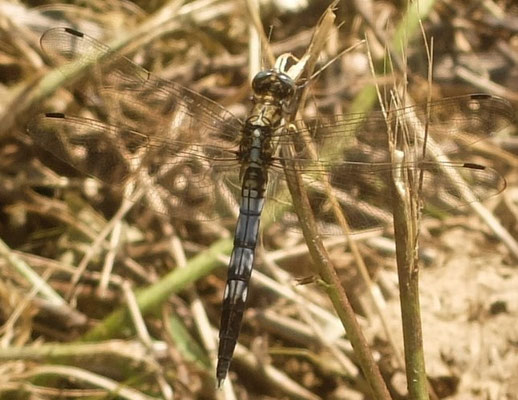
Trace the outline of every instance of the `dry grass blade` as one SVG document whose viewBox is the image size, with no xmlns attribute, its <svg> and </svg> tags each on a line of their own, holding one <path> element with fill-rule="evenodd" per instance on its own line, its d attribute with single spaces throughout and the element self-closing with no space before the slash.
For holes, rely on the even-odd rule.
<svg viewBox="0 0 518 400">
<path fill-rule="evenodd" d="M 426 382 L 439 398 L 459 399 L 516 398 L 512 374 L 518 367 L 515 341 L 518 278 L 513 261 L 518 252 L 516 228 L 516 128 L 514 104 L 518 98 L 515 14 L 512 2 L 477 2 L 418 0 L 409 7 L 399 2 L 335 2 L 336 28 L 330 14 L 318 23 L 328 4 L 324 2 L 273 2 L 213 0 L 137 2 L 97 0 L 64 5 L 42 1 L 39 8 L 24 0 L 0 3 L 2 30 L 0 49 L 0 355 L 0 399 L 104 397 L 180 399 L 297 398 L 387 398 L 385 384 L 393 397 L 426 398 Z M 279 148 L 294 146 L 297 161 L 272 153 L 261 226 L 264 234 L 256 259 L 234 363 L 222 391 L 217 390 L 214 374 L 225 272 L 239 209 L 242 128 L 252 106 L 250 77 L 275 64 L 275 56 L 288 52 L 276 66 L 289 65 L 290 76 L 304 75 L 295 93 L 301 95 L 300 119 L 271 135 Z M 386 140 L 387 128 L 404 125 L 419 148 L 426 143 L 426 157 L 391 159 Z M 393 82 L 406 82 L 405 109 L 389 107 L 388 120 L 375 110 L 374 80 L 382 93 L 393 93 Z M 425 49 L 416 35 L 421 17 L 423 33 L 434 38 L 434 80 L 428 79 Z M 411 196 L 420 190 L 423 200 L 419 250 L 416 246 L 417 205 Z M 392 233 L 391 201 L 395 202 L 397 236 Z M 301 233 L 296 207 L 304 220 L 307 245 Z M 376 74 L 371 73 L 365 43 L 370 47 Z M 408 389 L 400 355 L 406 349 Z M 285 102 L 281 111 L 285 117 L 296 110 Z M 423 188 L 411 186 L 423 170 Z M 399 289 L 394 240 L 398 241 Z M 398 189 L 388 193 L 393 173 Z M 307 51 L 315 26 L 320 32 Z M 284 169 L 290 179 L 294 203 L 291 199 Z M 472 96 L 480 88 L 491 93 Z"/>
</svg>

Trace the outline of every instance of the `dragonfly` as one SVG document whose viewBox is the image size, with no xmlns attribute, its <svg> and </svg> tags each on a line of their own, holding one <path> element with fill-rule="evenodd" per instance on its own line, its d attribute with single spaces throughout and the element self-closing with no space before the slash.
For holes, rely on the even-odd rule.
<svg viewBox="0 0 518 400">
<path fill-rule="evenodd" d="M 395 167 L 423 173 L 422 196 L 426 204 L 436 210 L 455 210 L 471 201 L 480 201 L 499 193 L 505 188 L 505 179 L 494 170 L 478 164 L 457 161 L 454 156 L 460 149 L 492 135 L 513 122 L 513 109 L 505 99 L 485 94 L 466 95 L 390 110 L 322 116 L 295 121 L 288 127 L 285 121 L 299 86 L 288 75 L 276 69 L 261 70 L 252 80 L 252 106 L 244 122 L 210 99 L 179 84 L 155 76 L 126 57 L 115 54 L 109 48 L 88 35 L 66 27 L 49 29 L 41 38 L 42 51 L 66 74 L 78 66 L 91 68 L 88 77 L 75 83 L 76 92 L 87 98 L 91 106 L 88 115 L 72 116 L 56 112 L 38 115 L 29 122 L 28 132 L 37 144 L 83 173 L 93 176 L 111 186 L 122 188 L 131 182 L 143 185 L 146 189 L 145 197 L 155 212 L 190 223 L 220 221 L 235 217 L 239 208 L 222 307 L 216 375 L 219 386 L 227 376 L 238 338 L 249 290 L 249 282 L 254 264 L 261 217 L 267 214 L 295 228 L 294 208 L 289 198 L 285 176 L 287 170 L 300 174 L 322 234 L 335 234 L 339 232 L 328 203 L 329 195 L 322 182 L 328 182 L 352 231 L 375 229 L 390 223 L 390 180 Z M 407 129 L 419 130 L 425 124 L 439 152 L 452 156 L 447 161 L 420 154 L 395 166 L 387 146 L 387 131 L 402 125 Z M 422 145 L 424 138 L 414 135 L 415 146 Z M 293 151 L 287 157 L 281 150 L 286 145 Z M 468 199 L 463 194 L 467 189 L 471 195 Z"/>
</svg>

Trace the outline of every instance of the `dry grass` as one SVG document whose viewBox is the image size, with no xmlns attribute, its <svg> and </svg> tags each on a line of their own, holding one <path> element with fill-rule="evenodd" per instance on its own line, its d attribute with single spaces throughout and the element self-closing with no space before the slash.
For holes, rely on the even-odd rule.
<svg viewBox="0 0 518 400">
<path fill-rule="evenodd" d="M 407 389 L 401 378 L 404 367 L 399 360 L 403 352 L 393 244 L 390 228 L 383 237 L 375 231 L 352 235 L 352 253 L 347 237 L 324 237 L 325 264 L 333 265 L 339 287 L 322 275 L 320 283 L 303 237 L 274 221 L 264 223 L 263 242 L 254 274 L 244 324 L 229 378 L 222 391 L 215 390 L 214 365 L 217 348 L 217 330 L 234 225 L 233 204 L 218 205 L 228 217 L 205 225 L 163 216 L 157 196 L 140 186 L 105 185 L 74 169 L 35 145 L 26 131 L 27 122 L 39 112 L 55 111 L 113 122 L 122 115 L 115 101 L 107 114 L 94 106 L 115 97 L 107 91 L 99 96 L 86 90 L 85 78 L 99 79 L 99 63 L 55 72 L 41 50 L 38 37 L 48 29 L 66 24 L 90 35 L 160 76 L 204 94 L 243 119 L 249 106 L 249 74 L 258 67 L 249 60 L 252 22 L 262 25 L 274 57 L 287 51 L 301 57 L 326 6 L 322 1 L 291 10 L 283 9 L 280 1 L 260 7 L 260 20 L 249 18 L 243 1 L 149 2 L 131 3 L 98 1 L 82 6 L 31 8 L 35 3 L 0 3 L 0 240 L 1 398 L 174 398 L 183 399 L 244 398 L 356 399 L 371 398 L 372 378 L 365 371 L 362 356 L 375 359 L 393 399 L 402 397 Z M 488 205 L 423 219 L 420 241 L 421 279 L 424 350 L 428 379 L 437 398 L 466 399 L 518 399 L 516 332 L 518 301 L 515 293 L 518 228 L 516 174 L 518 148 L 512 125 L 495 138 L 477 142 L 460 154 L 460 159 L 493 167 L 507 179 L 507 191 L 488 201 Z M 518 101 L 517 9 L 509 2 L 421 2 L 424 31 L 434 38 L 434 75 L 429 85 L 427 58 L 416 17 L 392 2 L 375 2 L 372 8 L 338 2 L 336 23 L 327 34 L 317 69 L 345 49 L 367 38 L 376 78 L 372 76 L 366 46 L 357 46 L 326 68 L 311 85 L 303 115 L 341 114 L 352 110 L 366 112 L 376 103 L 375 82 L 384 98 L 395 85 L 405 83 L 407 98 L 416 102 L 483 91 Z M 333 308 L 344 321 L 344 306 L 336 305 L 340 290 L 353 307 L 373 354 L 355 355 Z M 310 275 L 312 284 L 298 285 L 296 279 Z M 361 340 L 348 331 L 356 351 Z M 316 227 L 312 244 L 321 239 Z M 150 117 L 146 129 L 156 129 Z"/>
</svg>

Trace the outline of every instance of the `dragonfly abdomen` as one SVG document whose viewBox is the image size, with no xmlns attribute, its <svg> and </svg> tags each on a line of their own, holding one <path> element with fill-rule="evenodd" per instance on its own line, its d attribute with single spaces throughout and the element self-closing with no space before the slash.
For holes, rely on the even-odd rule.
<svg viewBox="0 0 518 400">
<path fill-rule="evenodd" d="M 234 246 L 229 264 L 227 283 L 225 289 L 222 309 L 217 371 L 216 372 L 219 386 L 227 374 L 239 333 L 248 293 L 248 283 L 252 272 L 259 230 L 260 218 L 264 203 L 264 191 L 266 183 L 266 173 L 262 168 L 248 167 L 244 175 L 240 211 L 235 232 Z"/>
</svg>

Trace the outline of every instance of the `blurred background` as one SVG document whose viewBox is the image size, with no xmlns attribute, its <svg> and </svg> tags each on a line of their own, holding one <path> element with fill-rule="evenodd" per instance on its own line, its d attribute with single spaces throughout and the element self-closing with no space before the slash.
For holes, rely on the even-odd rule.
<svg viewBox="0 0 518 400">
<path fill-rule="evenodd" d="M 122 185 L 107 185 L 70 166 L 36 144 L 27 132 L 28 121 L 41 112 L 64 112 L 114 123 L 115 110 L 95 89 L 103 70 L 55 68 L 60 62 L 41 49 L 40 36 L 51 28 L 68 27 L 81 31 L 164 80 L 171 80 L 220 104 L 241 120 L 251 106 L 250 78 L 255 72 L 250 66 L 252 25 L 251 10 L 256 10 L 274 56 L 289 52 L 301 58 L 329 2 L 304 0 L 240 1 L 77 1 L 68 3 L 0 0 L 0 372 L 0 399 L 96 398 L 261 399 L 371 399 L 342 327 L 310 267 L 312 262 L 301 236 L 277 222 L 265 223 L 238 348 L 228 377 L 233 386 L 215 390 L 214 362 L 227 262 L 235 221 L 227 218 L 210 225 L 168 220 L 128 194 Z M 427 374 L 436 399 L 518 399 L 518 276 L 516 272 L 518 228 L 518 140 L 512 114 L 507 125 L 462 151 L 461 159 L 493 168 L 508 182 L 506 190 L 483 203 L 499 227 L 492 226 L 467 208 L 422 219 L 419 249 L 422 326 Z M 311 83 L 305 116 L 366 112 L 377 107 L 376 83 L 386 99 L 394 87 L 414 103 L 474 93 L 487 93 L 508 99 L 512 111 L 518 101 L 518 5 L 512 1 L 423 0 L 410 6 L 404 1 L 350 1 L 336 2 L 336 20 L 317 65 L 317 71 L 332 61 Z M 391 229 L 356 236 L 383 311 L 377 312 L 355 267 L 345 238 L 334 238 L 325 243 L 393 398 L 406 399 L 400 309 Z M 432 79 L 426 46 L 433 37 Z"/>
</svg>

